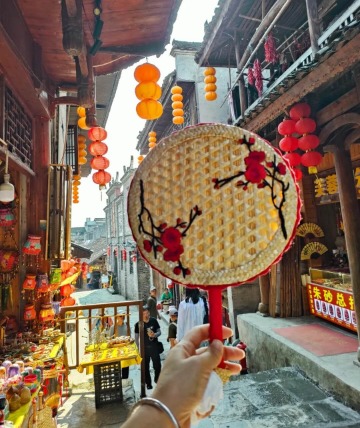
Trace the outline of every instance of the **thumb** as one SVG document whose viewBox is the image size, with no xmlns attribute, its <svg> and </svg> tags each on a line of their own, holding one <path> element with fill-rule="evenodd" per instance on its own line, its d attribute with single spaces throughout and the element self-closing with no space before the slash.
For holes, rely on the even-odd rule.
<svg viewBox="0 0 360 428">
<path fill-rule="evenodd" d="M 200 355 L 202 365 L 207 368 L 212 370 L 212 369 L 216 368 L 221 361 L 223 354 L 223 343 L 219 340 L 213 340 L 208 347 L 207 350 Z"/>
</svg>

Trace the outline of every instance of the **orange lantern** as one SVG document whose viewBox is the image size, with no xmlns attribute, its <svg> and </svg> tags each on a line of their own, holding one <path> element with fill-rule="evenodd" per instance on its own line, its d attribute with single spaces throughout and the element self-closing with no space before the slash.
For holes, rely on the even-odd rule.
<svg viewBox="0 0 360 428">
<path fill-rule="evenodd" d="M 77 113 L 80 118 L 83 117 L 87 116 L 86 115 L 86 109 L 83 107 L 79 106 L 77 109 Z"/>
<path fill-rule="evenodd" d="M 94 169 L 99 170 L 103 170 L 109 167 L 110 163 L 109 159 L 105 158 L 107 157 L 100 156 L 96 156 L 94 157 L 93 157 L 90 163 L 91 168 Z"/>
<path fill-rule="evenodd" d="M 173 110 L 172 115 L 174 116 L 173 119 L 173 123 L 179 125 L 183 123 L 184 122 L 184 118 L 183 101 L 182 103 L 183 97 L 182 93 L 183 89 L 180 86 L 176 85 L 175 86 L 171 88 L 172 97 L 171 98 L 173 102 L 172 105 Z"/>
<path fill-rule="evenodd" d="M 91 129 L 87 126 L 86 121 L 86 117 L 80 117 L 78 120 L 77 125 L 78 123 L 78 127 L 84 130 L 88 130 Z"/>
<path fill-rule="evenodd" d="M 138 82 L 146 81 L 147 82 L 151 81 L 156 82 L 159 80 L 160 76 L 160 72 L 158 68 L 154 65 L 149 63 L 145 63 L 136 67 L 134 74 L 135 80 Z"/>
<path fill-rule="evenodd" d="M 107 145 L 104 142 L 100 141 L 93 141 L 88 147 L 88 149 L 91 155 L 94 156 L 99 156 L 103 155 L 107 153 L 108 149 Z"/>
<path fill-rule="evenodd" d="M 145 156 L 141 155 L 139 156 L 138 157 L 138 164 L 139 164 L 143 161 L 144 157 Z"/>
<path fill-rule="evenodd" d="M 140 100 L 147 99 L 145 98 L 150 98 L 156 100 L 160 98 L 162 94 L 162 90 L 160 86 L 156 83 L 152 81 L 143 81 L 145 82 L 141 82 L 136 86 L 135 91 L 136 97 Z"/>
<path fill-rule="evenodd" d="M 77 138 L 78 144 L 82 144 L 81 143 L 85 144 L 86 142 L 86 137 L 84 135 L 80 134 L 79 134 Z"/>
<path fill-rule="evenodd" d="M 149 140 L 149 148 L 151 149 L 155 147 L 156 145 L 157 138 L 156 137 L 156 132 L 154 131 L 150 131 L 148 135 L 149 135 L 148 142 Z"/>
<path fill-rule="evenodd" d="M 148 98 L 139 102 L 136 107 L 136 111 L 139 117 L 143 119 L 150 120 L 154 120 L 158 118 L 162 115 L 163 111 L 163 108 L 161 103 L 153 99 L 149 98 Z"/>
<path fill-rule="evenodd" d="M 70 296 L 73 291 L 71 286 L 69 285 L 71 284 L 67 284 L 63 286 L 60 289 L 60 295 L 64 297 L 66 297 Z"/>
<path fill-rule="evenodd" d="M 216 83 L 217 79 L 215 75 L 217 70 L 213 67 L 207 67 L 204 71 L 203 73 L 205 77 L 204 76 L 205 90 L 205 99 L 208 101 L 212 101 L 217 99 L 216 89 L 217 89 Z"/>
<path fill-rule="evenodd" d="M 106 139 L 107 137 L 107 131 L 103 128 L 99 126 L 95 126 L 97 127 L 92 127 L 88 132 L 88 138 L 92 141 L 102 141 Z"/>
</svg>

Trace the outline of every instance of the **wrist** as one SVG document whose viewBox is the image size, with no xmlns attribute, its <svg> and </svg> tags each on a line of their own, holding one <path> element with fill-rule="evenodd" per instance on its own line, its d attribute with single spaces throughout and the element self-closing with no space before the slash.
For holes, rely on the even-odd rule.
<svg viewBox="0 0 360 428">
<path fill-rule="evenodd" d="M 154 407 L 145 405 L 142 405 L 137 408 L 135 412 L 131 414 L 131 417 L 129 421 L 122 425 L 122 428 L 133 428 L 134 426 L 138 426 L 144 428 L 162 427 L 163 428 L 173 428 L 173 425 L 165 413 L 158 409 Z"/>
</svg>

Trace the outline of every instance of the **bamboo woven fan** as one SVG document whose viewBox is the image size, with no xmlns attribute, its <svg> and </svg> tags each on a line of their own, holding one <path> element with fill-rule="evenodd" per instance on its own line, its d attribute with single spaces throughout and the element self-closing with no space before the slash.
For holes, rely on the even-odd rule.
<svg viewBox="0 0 360 428">
<path fill-rule="evenodd" d="M 301 253 L 301 260 L 309 260 L 314 254 L 318 254 L 321 255 L 328 251 L 328 249 L 324 244 L 314 241 L 316 242 L 311 242 L 305 245 L 302 250 Z"/>
<path fill-rule="evenodd" d="M 186 128 L 165 138 L 148 154 L 135 173 L 128 195 L 128 217 L 134 238 L 142 255 L 152 267 L 175 282 L 203 288 L 221 287 L 245 283 L 267 272 L 273 263 L 277 262 L 288 248 L 294 238 L 300 217 L 300 200 L 298 187 L 292 172 L 279 152 L 261 137 L 237 127 L 220 124 L 204 124 Z"/>
<path fill-rule="evenodd" d="M 309 223 L 304 223 L 298 226 L 296 233 L 297 236 L 304 237 L 309 234 L 314 236 L 317 237 L 324 237 L 324 233 L 321 227 L 315 223 L 311 223 L 307 222 Z"/>
</svg>

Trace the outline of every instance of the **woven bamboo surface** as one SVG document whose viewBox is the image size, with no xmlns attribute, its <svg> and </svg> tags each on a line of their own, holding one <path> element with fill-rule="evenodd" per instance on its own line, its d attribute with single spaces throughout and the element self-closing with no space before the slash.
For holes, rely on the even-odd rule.
<svg viewBox="0 0 360 428">
<path fill-rule="evenodd" d="M 148 154 L 135 173 L 128 196 L 128 211 L 130 227 L 142 255 L 153 267 L 172 280 L 186 285 L 215 286 L 237 285 L 246 282 L 264 272 L 281 257 L 293 238 L 299 219 L 300 201 L 298 187 L 288 166 L 283 174 L 274 173 L 275 179 L 267 178 L 271 185 L 259 189 L 256 183 L 249 182 L 246 187 L 237 185 L 238 180 L 247 181 L 241 172 L 246 170 L 245 158 L 249 156 L 249 150 L 266 153 L 265 163 L 285 164 L 280 154 L 268 143 L 257 135 L 237 127 L 219 124 L 206 124 L 186 128 L 164 139 Z M 155 228 L 166 222 L 166 227 L 175 227 L 178 219 L 188 223 L 196 205 L 202 214 L 196 217 L 180 241 L 184 251 L 180 258 L 182 266 L 189 268 L 189 274 L 173 273 L 178 261 L 164 261 L 164 252 L 146 248 L 145 241 L 152 240 L 161 246 L 161 230 Z M 214 188 L 214 179 L 224 179 L 238 175 L 236 179 L 230 180 L 221 188 Z M 285 194 L 281 212 L 284 219 L 282 228 L 279 210 L 273 205 L 280 203 Z M 253 138 L 251 148 L 238 140 Z M 267 170 L 275 170 L 267 166 Z"/>
</svg>

